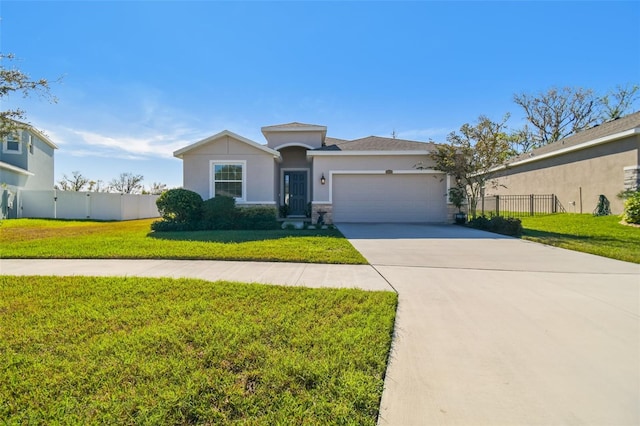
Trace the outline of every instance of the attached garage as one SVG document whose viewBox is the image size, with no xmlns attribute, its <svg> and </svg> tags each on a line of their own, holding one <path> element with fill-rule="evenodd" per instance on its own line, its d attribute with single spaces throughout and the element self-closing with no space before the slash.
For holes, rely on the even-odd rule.
<svg viewBox="0 0 640 426">
<path fill-rule="evenodd" d="M 333 174 L 332 184 L 333 222 L 443 222 L 447 221 L 446 186 L 445 175 L 440 173 L 410 174 Z"/>
</svg>

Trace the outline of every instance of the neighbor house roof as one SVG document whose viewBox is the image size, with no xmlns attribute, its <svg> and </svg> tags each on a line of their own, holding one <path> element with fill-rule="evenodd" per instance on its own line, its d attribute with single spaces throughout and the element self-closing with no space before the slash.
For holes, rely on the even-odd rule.
<svg viewBox="0 0 640 426">
<path fill-rule="evenodd" d="M 42 132 L 37 129 L 33 126 L 27 123 L 22 122 L 17 120 L 10 120 L 15 123 L 18 128 L 30 131 L 32 133 L 38 137 L 39 139 L 43 141 L 53 149 L 58 149 L 58 146 L 47 136 Z"/>
<path fill-rule="evenodd" d="M 330 138 L 326 138 L 326 146 L 313 150 L 316 151 L 431 151 L 436 148 L 434 142 L 422 142 L 399 139 L 374 136 L 370 136 L 353 140 L 352 141 Z"/>
<path fill-rule="evenodd" d="M 509 160 L 509 165 L 515 165 L 535 161 L 600 144 L 610 142 L 636 134 L 640 134 L 640 111 L 634 113 L 618 119 L 603 123 L 577 133 L 573 135 L 536 149 L 528 153 L 522 154 Z"/>
<path fill-rule="evenodd" d="M 223 130 L 223 131 L 194 143 L 176 151 L 173 153 L 174 157 L 182 158 L 185 153 L 221 138 L 227 136 L 249 145 L 272 155 L 276 158 L 280 158 L 280 153 L 266 146 L 241 136 L 228 130 Z"/>
</svg>

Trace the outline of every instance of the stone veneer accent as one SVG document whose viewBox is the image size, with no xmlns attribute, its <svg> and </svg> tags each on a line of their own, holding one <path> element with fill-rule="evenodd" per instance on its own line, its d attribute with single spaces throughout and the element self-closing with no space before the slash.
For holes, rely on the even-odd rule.
<svg viewBox="0 0 640 426">
<path fill-rule="evenodd" d="M 640 164 L 635 166 L 625 167 L 624 170 L 624 190 L 636 190 L 640 189 Z"/>
<path fill-rule="evenodd" d="M 324 215 L 324 224 L 333 224 L 332 209 L 332 204 L 312 204 L 312 212 L 311 219 L 314 226 L 316 224 L 319 217 L 318 211 L 322 211 L 326 212 Z"/>
</svg>

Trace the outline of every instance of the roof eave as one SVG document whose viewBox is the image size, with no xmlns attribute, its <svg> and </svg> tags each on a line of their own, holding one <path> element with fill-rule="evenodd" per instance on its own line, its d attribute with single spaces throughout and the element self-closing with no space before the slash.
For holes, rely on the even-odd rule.
<svg viewBox="0 0 640 426">
<path fill-rule="evenodd" d="M 19 167 L 3 162 L 0 161 L 0 168 L 1 168 L 21 174 L 28 176 L 35 176 L 35 174 Z"/>
<path fill-rule="evenodd" d="M 427 155 L 431 154 L 431 151 L 425 150 L 387 150 L 389 151 L 381 150 L 354 150 L 350 151 L 334 150 L 314 150 L 312 151 L 307 151 L 307 156 L 386 156 L 417 155 Z"/>
<path fill-rule="evenodd" d="M 640 127 L 636 127 L 631 129 L 578 144 L 539 155 L 534 155 L 531 157 L 520 160 L 493 168 L 489 171 L 497 171 L 545 159 L 588 148 L 622 139 L 632 136 L 640 134 Z"/>
</svg>

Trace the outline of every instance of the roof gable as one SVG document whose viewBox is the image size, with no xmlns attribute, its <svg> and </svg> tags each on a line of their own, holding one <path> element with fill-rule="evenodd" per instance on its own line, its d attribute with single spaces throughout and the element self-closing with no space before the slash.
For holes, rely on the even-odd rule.
<svg viewBox="0 0 640 426">
<path fill-rule="evenodd" d="M 216 134 L 201 140 L 178 150 L 173 153 L 174 157 L 183 158 L 183 155 L 188 152 L 218 140 L 224 137 L 229 137 L 236 140 L 263 151 L 271 155 L 275 158 L 280 158 L 280 153 L 266 146 L 239 135 L 228 130 L 225 130 Z"/>
<path fill-rule="evenodd" d="M 288 123 L 276 125 L 265 126 L 261 128 L 262 132 L 279 131 L 322 131 L 326 132 L 326 126 L 316 125 L 297 122 Z"/>
</svg>

